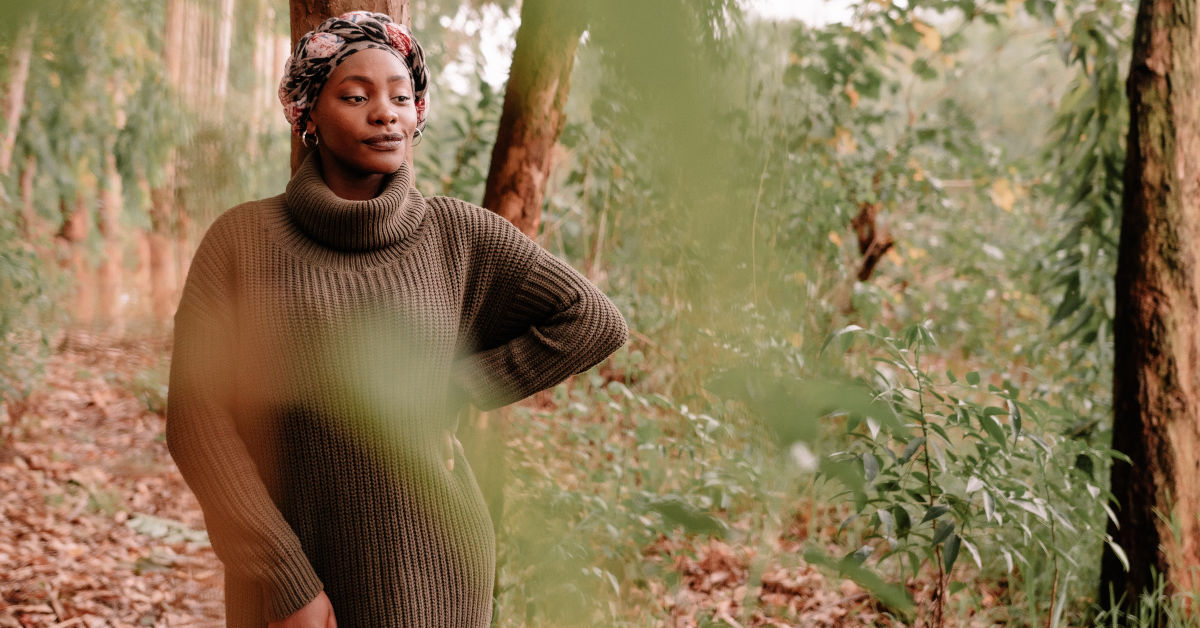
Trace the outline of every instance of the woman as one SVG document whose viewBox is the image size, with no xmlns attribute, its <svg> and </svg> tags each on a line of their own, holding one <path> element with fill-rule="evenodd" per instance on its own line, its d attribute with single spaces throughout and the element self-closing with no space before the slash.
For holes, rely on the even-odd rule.
<svg viewBox="0 0 1200 628">
<path fill-rule="evenodd" d="M 236 206 L 214 221 L 196 252 L 176 318 L 166 442 L 183 475 L 201 503 L 214 548 L 225 567 L 228 626 L 476 627 L 490 624 L 495 551 L 493 531 L 483 499 L 454 435 L 458 413 L 468 401 L 485 410 L 511 403 L 593 366 L 624 344 L 628 329 L 614 305 L 586 279 L 494 214 L 455 198 L 424 197 L 412 186 L 411 150 L 424 125 L 428 76 L 421 47 L 405 28 L 381 14 L 358 11 L 327 20 L 299 41 L 286 67 L 279 94 L 290 123 L 312 150 L 281 195 Z"/>
</svg>

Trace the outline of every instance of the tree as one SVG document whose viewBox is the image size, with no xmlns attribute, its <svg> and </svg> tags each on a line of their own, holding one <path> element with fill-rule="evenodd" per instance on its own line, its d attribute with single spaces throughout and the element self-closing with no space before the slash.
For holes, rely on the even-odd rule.
<svg viewBox="0 0 1200 628">
<path fill-rule="evenodd" d="M 4 108 L 4 135 L 0 142 L 0 175 L 7 175 L 11 163 L 23 106 L 36 28 L 36 15 L 21 30 L 11 62 L 10 76 Z"/>
<path fill-rule="evenodd" d="M 532 238 L 536 236 L 540 223 L 543 196 L 552 165 L 553 150 L 565 123 L 564 107 L 569 93 L 570 79 L 576 51 L 586 23 L 580 3 L 565 3 L 552 0 L 527 0 L 522 4 L 520 25 L 482 205 L 507 219 Z"/>
<path fill-rule="evenodd" d="M 1197 30 L 1200 8 L 1196 0 L 1141 0 L 1136 22 L 1133 55 L 1127 86 L 1130 108 L 1122 218 L 1116 277 L 1114 400 L 1113 446 L 1130 459 L 1113 465 L 1112 492 L 1119 506 L 1119 524 L 1111 522 L 1108 530 L 1127 558 L 1109 544 L 1102 562 L 1101 603 L 1112 607 L 1122 594 L 1129 602 L 1154 585 L 1154 571 L 1164 577 L 1170 591 L 1194 591 L 1200 582 L 1194 571 L 1200 564 L 1200 439 L 1200 277 L 1200 261 L 1194 257 L 1200 241 L 1200 34 Z"/>
<path fill-rule="evenodd" d="M 291 43 L 293 47 L 302 36 L 330 17 L 355 10 L 364 10 L 388 14 L 395 22 L 411 26 L 411 18 L 409 8 L 409 0 L 290 0 Z M 308 150 L 293 133 L 291 160 L 293 174 L 299 168 Z"/>
</svg>

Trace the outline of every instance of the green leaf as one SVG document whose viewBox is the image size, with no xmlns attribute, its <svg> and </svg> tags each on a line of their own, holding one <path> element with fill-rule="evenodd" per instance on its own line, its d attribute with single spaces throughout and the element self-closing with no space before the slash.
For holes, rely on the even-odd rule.
<svg viewBox="0 0 1200 628">
<path fill-rule="evenodd" d="M 971 543 L 965 539 L 961 539 L 962 547 L 965 547 L 971 555 L 973 560 L 978 568 L 982 569 L 982 561 L 978 549 Z"/>
<path fill-rule="evenodd" d="M 831 334 L 827 337 L 817 355 L 822 355 L 832 341 L 846 334 L 866 331 L 864 328 L 858 325 L 850 324 Z"/>
<path fill-rule="evenodd" d="M 980 375 L 977 371 L 971 371 L 966 374 L 965 377 L 966 380 L 969 385 L 975 386 L 979 384 L 981 380 Z"/>
<path fill-rule="evenodd" d="M 872 482 L 878 475 L 879 471 L 879 465 L 878 461 L 874 455 L 868 452 L 861 455 L 865 476 L 868 483 Z"/>
<path fill-rule="evenodd" d="M 891 513 L 886 510 L 877 510 L 876 515 L 879 519 L 885 535 L 889 537 L 894 536 L 895 530 L 895 521 Z"/>
<path fill-rule="evenodd" d="M 1022 430 L 1022 415 L 1019 406 L 1010 398 L 1007 402 L 1009 412 L 1010 426 L 1012 432 L 1014 445 L 1016 445 Z"/>
<path fill-rule="evenodd" d="M 933 520 L 949 511 L 949 507 L 938 505 L 929 507 L 920 523 L 924 523 Z"/>
<path fill-rule="evenodd" d="M 1127 573 L 1130 569 L 1130 564 L 1127 556 L 1123 549 L 1118 544 L 1113 541 L 1111 537 L 1107 537 L 1105 542 L 1109 547 L 1121 563 Z"/>
<path fill-rule="evenodd" d="M 907 536 L 908 532 L 911 530 L 912 524 L 910 516 L 907 510 L 903 506 L 896 504 L 891 507 L 890 512 L 894 518 L 896 523 L 896 536 L 901 537 Z"/>
<path fill-rule="evenodd" d="M 843 561 L 849 561 L 854 564 L 861 565 L 874 552 L 874 548 L 870 545 L 864 545 L 859 548 L 845 557 Z"/>
<path fill-rule="evenodd" d="M 1003 446 L 1007 446 L 1007 442 L 1003 430 L 998 422 L 991 416 L 985 413 L 980 416 L 980 423 L 989 436 L 999 444 Z"/>
<path fill-rule="evenodd" d="M 943 521 L 936 528 L 931 544 L 935 546 L 947 538 L 953 531 L 955 527 L 955 523 L 952 521 Z"/>
<path fill-rule="evenodd" d="M 959 536 L 955 534 L 947 541 L 944 550 L 944 562 L 945 570 L 948 574 L 952 569 L 957 558 L 959 551 L 961 540 Z"/>
<path fill-rule="evenodd" d="M 860 565 L 851 564 L 845 561 L 835 560 L 816 550 L 809 550 L 804 555 L 804 560 L 810 564 L 821 566 L 836 571 L 842 576 L 851 579 L 869 592 L 887 607 L 903 613 L 909 613 L 915 608 L 912 601 L 903 587 L 885 581 L 876 573 Z"/>
<path fill-rule="evenodd" d="M 719 519 L 698 509 L 677 496 L 653 497 L 642 504 L 644 510 L 659 513 L 665 522 L 669 525 L 682 527 L 687 533 L 724 537 L 728 530 L 727 524 Z"/>
<path fill-rule="evenodd" d="M 899 463 L 906 463 L 918 450 L 925 441 L 925 437 L 917 437 L 908 442 L 899 459 Z"/>
</svg>

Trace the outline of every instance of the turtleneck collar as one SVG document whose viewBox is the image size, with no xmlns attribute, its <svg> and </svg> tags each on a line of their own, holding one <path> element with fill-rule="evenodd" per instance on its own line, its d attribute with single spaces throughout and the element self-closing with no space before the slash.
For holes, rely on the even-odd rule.
<svg viewBox="0 0 1200 628">
<path fill-rule="evenodd" d="M 381 193 L 371 200 L 355 201 L 339 198 L 324 182 L 320 170 L 317 151 L 312 151 L 305 159 L 286 187 L 285 200 L 289 213 L 301 231 L 311 239 L 329 248 L 345 251 L 370 251 L 404 242 L 418 231 L 424 218 L 425 200 L 412 185 L 412 168 L 406 163 L 395 173 L 385 179 Z"/>
</svg>

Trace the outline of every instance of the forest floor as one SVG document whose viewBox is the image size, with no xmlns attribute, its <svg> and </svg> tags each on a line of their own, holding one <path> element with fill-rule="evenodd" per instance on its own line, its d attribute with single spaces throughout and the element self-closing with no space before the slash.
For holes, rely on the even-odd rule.
<svg viewBox="0 0 1200 628">
<path fill-rule="evenodd" d="M 1 417 L 12 427 L 13 441 L 0 452 L 0 626 L 223 626 L 222 568 L 207 540 L 200 508 L 171 460 L 164 441 L 165 376 L 170 346 L 164 338 L 121 340 L 75 332 L 67 335 L 47 363 L 43 383 L 14 417 Z M 736 607 L 747 594 L 745 553 L 720 541 L 696 539 L 690 547 L 647 547 L 647 556 L 672 557 L 680 585 L 669 591 L 659 589 L 673 626 L 720 625 L 738 626 Z M 763 573 L 759 590 L 749 592 L 766 606 L 780 611 L 774 618 L 755 611 L 749 625 L 854 626 L 876 624 L 881 618 L 869 596 L 851 582 L 828 579 L 811 567 L 784 569 L 772 566 Z M 783 536 L 780 547 L 796 542 Z"/>
</svg>

